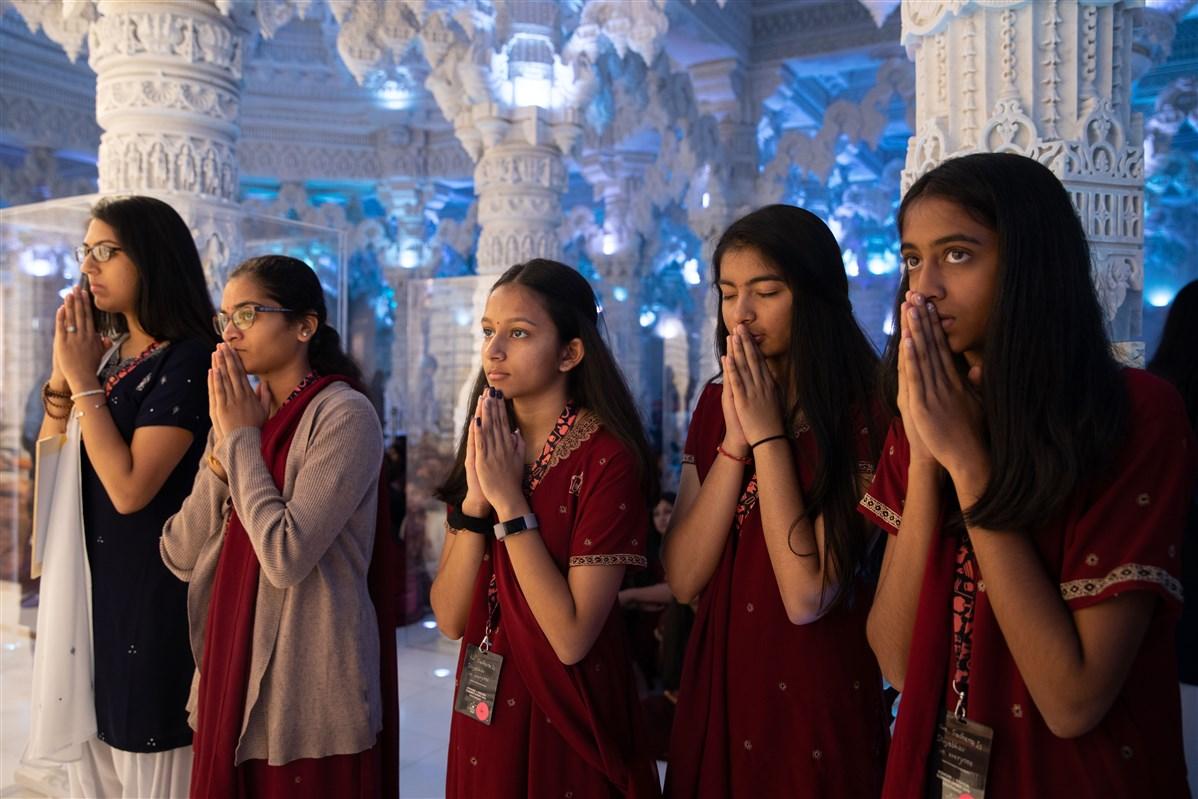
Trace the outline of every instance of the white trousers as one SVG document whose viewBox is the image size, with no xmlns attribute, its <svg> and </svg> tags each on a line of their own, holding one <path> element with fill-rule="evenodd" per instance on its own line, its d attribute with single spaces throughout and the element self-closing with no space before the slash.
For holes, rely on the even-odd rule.
<svg viewBox="0 0 1198 799">
<path fill-rule="evenodd" d="M 80 799 L 187 799 L 193 760 L 193 750 L 191 745 L 156 753 L 136 753 L 115 749 L 95 738 L 83 744 L 83 758 L 67 764 L 71 798 Z"/>
</svg>

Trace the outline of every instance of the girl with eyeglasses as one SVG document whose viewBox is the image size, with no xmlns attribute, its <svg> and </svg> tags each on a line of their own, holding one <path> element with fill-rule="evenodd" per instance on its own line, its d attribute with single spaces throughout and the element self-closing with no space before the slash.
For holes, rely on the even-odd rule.
<svg viewBox="0 0 1198 799">
<path fill-rule="evenodd" d="M 655 495 L 656 473 L 641 423 L 624 380 L 599 332 L 595 296 L 584 276 L 556 261 L 537 259 L 511 267 L 491 288 L 482 320 L 482 365 L 472 392 L 472 411 L 461 437 L 455 467 L 438 493 L 451 507 L 443 551 L 430 597 L 438 625 L 448 637 L 462 639 L 450 733 L 446 795 L 454 799 L 546 797 L 659 797 L 659 779 L 644 734 L 633 669 L 616 596 L 627 568 L 644 568 L 649 498 Z"/>
<path fill-rule="evenodd" d="M 185 707 L 194 666 L 188 642 L 185 588 L 165 569 L 158 555 L 158 537 L 165 519 L 178 510 L 191 487 L 208 429 L 206 374 L 215 339 L 209 320 L 213 312 L 199 256 L 187 225 L 170 206 L 146 196 L 100 201 L 93 210 L 83 245 L 77 249 L 83 280 L 66 298 L 55 319 L 52 375 L 42 390 L 46 413 L 40 437 L 64 434 L 71 416 L 78 422 L 82 443 L 82 503 L 87 559 L 90 568 L 96 738 L 82 745 L 82 758 L 68 765 L 72 796 L 186 797 L 193 754 Z M 60 597 L 43 597 L 42 607 L 52 614 Z"/>
<path fill-rule="evenodd" d="M 208 381 L 212 427 L 205 462 L 183 507 L 164 527 L 160 548 L 167 567 L 188 584 L 188 607 L 198 670 L 190 708 L 196 731 L 192 797 L 372 797 L 394 795 L 398 769 L 393 715 L 383 738 L 385 710 L 380 663 L 394 664 L 394 628 L 385 605 L 376 611 L 368 570 L 388 541 L 386 510 L 379 505 L 383 443 L 378 417 L 361 388 L 359 368 L 341 349 L 338 334 L 328 323 L 322 287 L 313 270 L 294 258 L 270 255 L 244 261 L 229 277 L 215 321 L 224 340 L 212 357 Z M 392 672 L 387 708 L 397 713 Z M 250 373 L 258 377 L 257 390 L 248 381 Z"/>
<path fill-rule="evenodd" d="M 895 311 L 901 322 L 887 349 L 884 372 L 885 396 L 898 410 L 861 511 L 889 534 L 867 633 L 885 675 L 902 694 L 884 787 L 886 797 L 982 795 L 987 797 L 1070 796 L 1188 796 L 1181 740 L 1174 630 L 1181 604 L 1182 528 L 1194 481 L 1195 445 L 1182 399 L 1167 381 L 1114 360 L 1093 286 L 1089 242 L 1066 188 L 1045 165 L 1021 155 L 985 153 L 948 160 L 914 182 L 897 214 L 904 271 Z"/>
</svg>

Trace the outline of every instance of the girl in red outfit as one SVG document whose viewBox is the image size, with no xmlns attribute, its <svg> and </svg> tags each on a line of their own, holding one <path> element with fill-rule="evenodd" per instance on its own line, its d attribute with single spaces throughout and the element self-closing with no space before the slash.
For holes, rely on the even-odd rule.
<svg viewBox="0 0 1198 799">
<path fill-rule="evenodd" d="M 463 638 L 450 738 L 447 797 L 654 797 L 660 794 L 655 764 L 644 739 L 631 659 L 616 598 L 627 567 L 644 568 L 649 497 L 657 495 L 651 455 L 630 393 L 597 329 L 596 297 L 580 273 L 557 262 L 537 259 L 508 269 L 491 290 L 482 320 L 483 362 L 454 470 L 439 492 L 451 508 L 445 544 L 430 599 L 440 629 L 451 638 Z"/>
<path fill-rule="evenodd" d="M 903 200 L 898 218 L 905 267 L 899 329 L 886 355 L 887 399 L 896 399 L 898 411 L 862 511 L 890 533 L 868 634 L 884 673 L 903 693 L 886 776 L 885 796 L 1093 796 L 1188 796 L 1181 745 L 1173 631 L 1180 602 L 1180 538 L 1193 468 L 1193 445 L 1182 401 L 1170 385 L 1140 370 L 1119 368 L 1111 353 L 1093 288 L 1086 236 L 1064 187 L 1045 166 L 1019 155 L 979 154 L 947 161 L 917 181 Z"/>
<path fill-rule="evenodd" d="M 872 588 L 861 572 L 870 547 L 869 529 L 854 512 L 874 463 L 885 420 L 874 420 L 872 393 L 876 355 L 853 318 L 841 253 L 833 235 L 817 217 L 799 208 L 777 205 L 760 209 L 731 225 L 719 242 L 712 261 L 720 306 L 717 339 L 724 381 L 706 386 L 691 421 L 677 503 L 664 551 L 667 580 L 681 603 L 701 596 L 684 667 L 671 744 L 666 794 L 675 797 L 874 796 L 880 790 L 887 735 L 880 674 L 864 633 Z"/>
</svg>

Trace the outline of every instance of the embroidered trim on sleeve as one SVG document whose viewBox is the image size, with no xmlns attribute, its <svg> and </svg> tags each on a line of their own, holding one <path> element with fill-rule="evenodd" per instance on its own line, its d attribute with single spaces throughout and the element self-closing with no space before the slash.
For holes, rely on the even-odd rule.
<svg viewBox="0 0 1198 799">
<path fill-rule="evenodd" d="M 571 567 L 576 566 L 599 565 L 631 565 L 643 568 L 648 565 L 646 556 L 631 554 L 604 554 L 600 555 L 571 556 L 567 564 Z"/>
<path fill-rule="evenodd" d="M 878 517 L 882 521 L 889 526 L 897 530 L 901 524 L 901 515 L 868 493 L 865 493 L 860 501 L 859 505 Z"/>
<path fill-rule="evenodd" d="M 1141 564 L 1129 563 L 1118 566 L 1103 577 L 1079 579 L 1061 583 L 1060 588 L 1063 599 L 1067 601 L 1100 595 L 1112 587 L 1124 583 L 1151 583 L 1160 586 L 1170 595 L 1179 601 L 1183 600 L 1182 584 L 1179 580 L 1163 568 Z"/>
</svg>

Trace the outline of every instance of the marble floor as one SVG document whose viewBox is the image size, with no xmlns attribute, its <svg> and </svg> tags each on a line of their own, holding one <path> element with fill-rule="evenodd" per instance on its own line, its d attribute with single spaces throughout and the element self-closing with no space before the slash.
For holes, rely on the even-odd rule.
<svg viewBox="0 0 1198 799">
<path fill-rule="evenodd" d="M 400 772 L 402 799 L 436 799 L 443 796 L 446 756 L 452 700 L 453 671 L 459 646 L 440 635 L 430 620 L 397 630 L 401 735 Z M 19 588 L 13 583 L 0 581 L 0 798 L 46 796 L 18 782 L 16 774 L 29 727 L 29 695 L 32 665 L 31 629 L 35 622 L 35 612 L 19 608 Z"/>
</svg>

